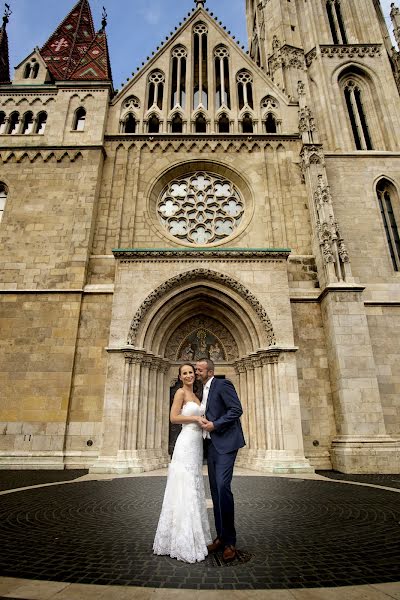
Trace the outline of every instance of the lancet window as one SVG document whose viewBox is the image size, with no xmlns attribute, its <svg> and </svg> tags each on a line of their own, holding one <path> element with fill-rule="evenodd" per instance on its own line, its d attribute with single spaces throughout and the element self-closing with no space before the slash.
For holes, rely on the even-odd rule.
<svg viewBox="0 0 400 600">
<path fill-rule="evenodd" d="M 9 122 L 7 133 L 13 135 L 17 134 L 19 129 L 20 121 L 20 116 L 18 112 L 14 112 L 10 115 Z"/>
<path fill-rule="evenodd" d="M 171 97 L 171 109 L 178 105 L 183 108 L 185 108 L 186 92 L 186 82 L 187 60 L 187 51 L 185 47 L 180 45 L 175 47 L 172 52 L 172 74 Z"/>
<path fill-rule="evenodd" d="M 334 44 L 347 44 L 348 42 L 341 10 L 340 0 L 327 0 L 326 8 L 333 41 Z"/>
<path fill-rule="evenodd" d="M 148 132 L 151 133 L 159 133 L 160 127 L 160 121 L 157 115 L 155 114 L 154 114 L 149 117 L 148 122 Z"/>
<path fill-rule="evenodd" d="M 196 117 L 195 124 L 195 132 L 198 133 L 207 133 L 207 122 L 205 116 L 201 113 Z"/>
<path fill-rule="evenodd" d="M 253 79 L 252 75 L 249 71 L 245 70 L 238 71 L 237 78 L 238 97 L 239 105 L 239 110 L 241 110 L 244 106 L 248 106 L 253 109 Z"/>
<path fill-rule="evenodd" d="M 0 223 L 2 219 L 4 212 L 7 199 L 7 188 L 4 183 L 0 183 Z"/>
<path fill-rule="evenodd" d="M 355 144 L 358 150 L 369 150 L 373 149 L 371 138 L 368 127 L 366 115 L 364 110 L 363 99 L 363 91 L 359 84 L 354 79 L 348 79 L 345 84 L 344 89 L 344 94 Z"/>
<path fill-rule="evenodd" d="M 195 109 L 201 104 L 206 110 L 208 107 L 208 31 L 206 25 L 203 23 L 197 23 L 194 27 L 193 32 L 194 38 L 193 42 L 194 62 L 194 72 L 193 81 L 194 85 L 193 92 L 193 108 Z"/>
<path fill-rule="evenodd" d="M 34 120 L 33 113 L 29 111 L 29 112 L 25 113 L 23 120 L 21 133 L 24 134 L 30 134 L 33 132 L 34 126 Z"/>
<path fill-rule="evenodd" d="M 382 179 L 377 186 L 377 195 L 382 218 L 387 240 L 389 250 L 394 270 L 399 272 L 400 268 L 400 239 L 395 215 L 393 207 L 393 203 L 396 193 L 393 186 L 389 181 Z M 398 197 L 396 203 L 398 207 Z"/>
<path fill-rule="evenodd" d="M 253 122 L 253 120 L 250 114 L 247 113 L 243 116 L 242 121 L 242 132 L 245 133 L 253 133 L 254 129 Z"/>
<path fill-rule="evenodd" d="M 163 103 L 165 76 L 160 70 L 156 70 L 149 74 L 148 109 L 149 109 L 153 106 L 157 106 L 162 111 Z"/>
<path fill-rule="evenodd" d="M 123 122 L 123 132 L 125 133 L 132 134 L 136 133 L 137 122 L 135 117 L 132 113 L 128 113 Z"/>
<path fill-rule="evenodd" d="M 73 130 L 76 131 L 84 131 L 85 127 L 86 115 L 86 110 L 82 107 L 81 107 L 76 111 L 73 126 Z"/>
<path fill-rule="evenodd" d="M 43 112 L 39 113 L 36 120 L 36 124 L 35 133 L 41 135 L 43 135 L 45 131 L 47 123 L 47 119 L 48 117 L 46 112 Z"/>
<path fill-rule="evenodd" d="M 218 125 L 218 129 L 219 133 L 229 133 L 230 131 L 230 123 L 229 118 L 224 112 L 219 118 Z"/>
<path fill-rule="evenodd" d="M 266 116 L 265 121 L 265 129 L 266 133 L 277 133 L 277 122 L 275 117 L 272 113 L 268 113 Z"/>
<path fill-rule="evenodd" d="M 229 108 L 231 108 L 230 90 L 229 67 L 229 50 L 224 46 L 219 46 L 214 50 L 215 68 L 216 92 L 216 106 L 219 108 L 224 105 Z"/>
<path fill-rule="evenodd" d="M 183 131 L 183 121 L 181 115 L 177 112 L 173 117 L 171 121 L 171 132 L 174 133 L 182 133 Z"/>
<path fill-rule="evenodd" d="M 6 116 L 4 112 L 2 110 L 0 113 L 0 134 L 4 134 L 6 125 Z"/>
</svg>

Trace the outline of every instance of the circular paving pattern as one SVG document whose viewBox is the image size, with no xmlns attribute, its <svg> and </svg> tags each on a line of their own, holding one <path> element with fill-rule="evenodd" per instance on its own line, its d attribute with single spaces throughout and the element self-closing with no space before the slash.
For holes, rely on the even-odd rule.
<svg viewBox="0 0 400 600">
<path fill-rule="evenodd" d="M 154 556 L 151 549 L 160 510 L 165 482 L 165 477 L 119 478 L 111 481 L 84 481 L 17 492 L 2 496 L 0 506 L 0 572 L 3 576 L 96 584 L 207 589 L 268 589 L 354 585 L 398 581 L 400 577 L 400 510 L 398 493 L 379 489 L 323 481 L 265 477 L 235 477 L 233 483 L 236 505 L 236 518 L 238 533 L 238 548 L 251 556 L 250 560 L 227 568 L 219 567 L 215 558 L 209 557 L 202 563 L 190 565 L 165 557 Z"/>
</svg>

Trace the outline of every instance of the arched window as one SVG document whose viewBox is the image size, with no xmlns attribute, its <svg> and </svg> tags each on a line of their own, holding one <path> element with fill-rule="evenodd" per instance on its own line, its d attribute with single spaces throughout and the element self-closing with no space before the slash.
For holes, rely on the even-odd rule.
<svg viewBox="0 0 400 600">
<path fill-rule="evenodd" d="M 277 133 L 277 123 L 275 118 L 273 114 L 272 113 L 268 113 L 265 120 L 265 129 L 266 133 Z"/>
<path fill-rule="evenodd" d="M 230 90 L 229 67 L 229 50 L 224 46 L 218 46 L 214 52 L 216 87 L 216 107 L 219 108 L 223 105 L 231 109 Z"/>
<path fill-rule="evenodd" d="M 355 144 L 358 150 L 372 150 L 373 148 L 363 104 L 363 95 L 361 86 L 357 82 L 356 80 L 349 78 L 344 83 L 344 94 Z"/>
<path fill-rule="evenodd" d="M 207 40 L 208 30 L 204 23 L 197 23 L 194 27 L 193 31 L 194 37 L 194 55 L 193 108 L 196 109 L 201 103 L 206 110 L 208 106 L 208 44 Z"/>
<path fill-rule="evenodd" d="M 132 134 L 136 133 L 136 121 L 135 116 L 131 113 L 129 113 L 126 117 L 123 126 L 123 132 L 125 133 Z"/>
<path fill-rule="evenodd" d="M 220 117 L 218 123 L 218 127 L 219 133 L 229 133 L 230 131 L 230 122 L 228 117 L 224 112 Z"/>
<path fill-rule="evenodd" d="M 395 271 L 400 271 L 400 241 L 398 229 L 392 203 L 397 195 L 393 186 L 389 181 L 382 179 L 377 186 L 377 195 L 388 245 L 393 267 Z M 396 198 L 398 204 L 398 198 Z"/>
<path fill-rule="evenodd" d="M 343 20 L 341 10 L 340 0 L 327 0 L 326 8 L 333 41 L 334 44 L 347 44 L 348 42 Z"/>
<path fill-rule="evenodd" d="M 86 115 L 86 110 L 82 107 L 80 107 L 76 112 L 73 126 L 73 130 L 76 131 L 84 131 L 85 127 Z"/>
<path fill-rule="evenodd" d="M 31 76 L 32 68 L 30 63 L 27 63 L 25 66 L 24 73 L 24 77 L 25 79 L 29 79 Z"/>
<path fill-rule="evenodd" d="M 253 127 L 253 122 L 252 118 L 250 114 L 246 113 L 243 117 L 242 122 L 242 132 L 245 133 L 253 133 L 254 128 Z"/>
<path fill-rule="evenodd" d="M 9 119 L 9 123 L 7 133 L 13 135 L 14 135 L 18 133 L 20 121 L 19 120 L 19 113 L 17 112 L 13 112 L 15 113 L 12 113 Z"/>
<path fill-rule="evenodd" d="M 35 79 L 38 77 L 39 69 L 40 68 L 38 63 L 36 62 L 33 67 L 32 70 L 32 78 Z"/>
<path fill-rule="evenodd" d="M 34 126 L 34 122 L 33 113 L 29 111 L 29 112 L 25 113 L 24 117 L 23 118 L 21 134 L 31 134 L 33 131 Z"/>
<path fill-rule="evenodd" d="M 177 112 L 173 117 L 171 121 L 171 132 L 174 133 L 182 133 L 183 131 L 183 121 L 181 115 Z"/>
<path fill-rule="evenodd" d="M 253 109 L 253 92 L 252 88 L 253 78 L 251 73 L 246 70 L 241 70 L 237 75 L 238 101 L 239 99 L 239 110 L 241 110 L 244 106 L 248 106 Z"/>
<path fill-rule="evenodd" d="M 0 113 L 0 134 L 4 134 L 5 133 L 6 121 L 6 116 L 4 112 L 2 110 Z"/>
<path fill-rule="evenodd" d="M 183 108 L 185 107 L 186 89 L 186 74 L 187 52 L 186 48 L 183 46 L 176 46 L 172 52 L 172 74 L 171 97 L 171 109 L 173 109 L 177 104 Z"/>
<path fill-rule="evenodd" d="M 35 133 L 41 135 L 43 135 L 45 132 L 47 121 L 47 114 L 46 112 L 42 112 L 37 116 Z"/>
<path fill-rule="evenodd" d="M 153 114 L 148 120 L 148 133 L 159 133 L 160 126 L 160 122 L 158 117 L 156 116 L 158 115 Z"/>
<path fill-rule="evenodd" d="M 149 76 L 148 108 L 150 108 L 155 105 L 161 110 L 163 106 L 163 101 L 164 89 L 165 77 L 163 73 L 158 70 L 154 70 Z"/>
<path fill-rule="evenodd" d="M 7 199 L 7 194 L 8 194 L 6 185 L 5 184 L 0 182 L 0 222 L 1 222 L 4 212 Z"/>
<path fill-rule="evenodd" d="M 199 114 L 196 119 L 195 124 L 195 132 L 198 133 L 206 133 L 207 131 L 207 124 L 205 116 L 203 114 Z"/>
</svg>

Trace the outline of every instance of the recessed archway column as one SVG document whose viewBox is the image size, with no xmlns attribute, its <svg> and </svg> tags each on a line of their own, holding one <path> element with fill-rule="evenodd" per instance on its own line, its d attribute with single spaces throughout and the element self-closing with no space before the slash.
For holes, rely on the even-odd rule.
<svg viewBox="0 0 400 600">
<path fill-rule="evenodd" d="M 248 433 L 246 437 L 247 447 L 239 453 L 238 466 L 260 471 L 277 473 L 314 472 L 304 454 L 295 353 L 295 348 L 285 349 L 272 347 L 254 353 L 236 362 L 235 367 L 240 376 L 240 394 L 247 399 L 246 405 L 243 402 L 244 412 L 243 422 L 248 421 Z"/>
<path fill-rule="evenodd" d="M 165 373 L 169 366 L 168 361 L 138 348 L 125 347 L 118 349 L 109 349 L 109 360 L 104 413 L 103 447 L 100 456 L 90 471 L 96 473 L 138 473 L 165 467 L 168 463 L 168 454 L 162 443 L 163 432 L 165 428 L 164 420 L 167 419 L 168 427 L 168 414 L 162 409 L 165 402 Z"/>
</svg>

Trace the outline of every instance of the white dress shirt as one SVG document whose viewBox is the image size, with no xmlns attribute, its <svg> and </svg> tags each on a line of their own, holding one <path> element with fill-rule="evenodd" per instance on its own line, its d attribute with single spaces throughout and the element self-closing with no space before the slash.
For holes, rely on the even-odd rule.
<svg viewBox="0 0 400 600">
<path fill-rule="evenodd" d="M 200 406 L 201 410 L 201 414 L 205 416 L 206 411 L 209 392 L 212 381 L 215 377 L 213 375 L 205 384 L 203 390 L 202 401 Z M 203 431 L 203 438 L 206 439 L 211 439 L 210 433 L 204 430 Z"/>
</svg>

